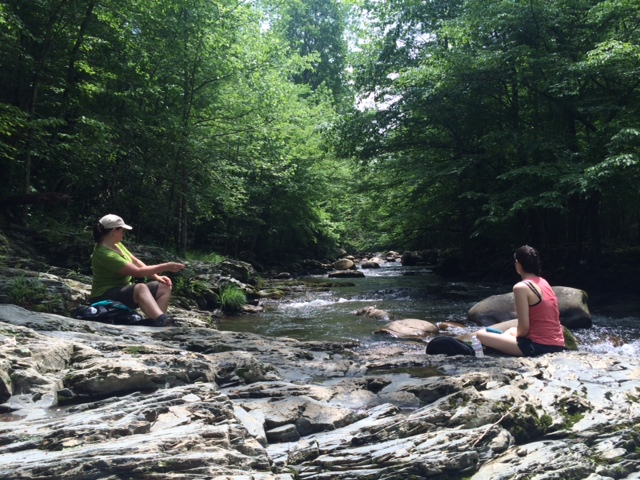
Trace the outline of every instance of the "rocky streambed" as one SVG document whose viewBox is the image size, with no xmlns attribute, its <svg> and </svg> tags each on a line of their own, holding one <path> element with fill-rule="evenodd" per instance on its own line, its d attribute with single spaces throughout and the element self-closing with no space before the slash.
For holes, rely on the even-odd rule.
<svg viewBox="0 0 640 480">
<path fill-rule="evenodd" d="M 355 343 L 306 342 L 198 327 L 198 321 L 183 327 L 159 328 L 105 325 L 29 311 L 6 303 L 0 310 L 0 479 L 304 479 L 308 480 L 349 479 L 640 479 L 640 361 L 632 357 L 571 352 L 532 359 L 489 356 L 485 358 L 426 356 L 421 342 L 390 342 L 369 350 Z"/>
</svg>

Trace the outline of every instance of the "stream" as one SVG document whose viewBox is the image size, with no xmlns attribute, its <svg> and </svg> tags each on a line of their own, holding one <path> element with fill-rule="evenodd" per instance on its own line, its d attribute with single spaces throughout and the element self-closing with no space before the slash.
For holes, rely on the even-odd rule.
<svg viewBox="0 0 640 480">
<path fill-rule="evenodd" d="M 489 296 L 511 292 L 512 284 L 451 282 L 443 279 L 424 267 L 404 267 L 397 263 L 389 263 L 378 269 L 366 269 L 364 278 L 352 278 L 334 281 L 345 285 L 328 289 L 304 289 L 298 294 L 288 296 L 280 300 L 268 300 L 263 302 L 265 312 L 228 318 L 217 324 L 220 330 L 255 333 L 266 336 L 286 337 L 307 341 L 358 341 L 365 345 L 394 342 L 408 342 L 373 332 L 389 322 L 354 314 L 361 308 L 373 306 L 389 313 L 393 320 L 413 318 L 435 322 L 454 322 L 463 324 L 464 328 L 455 330 L 456 334 L 471 332 L 479 328 L 467 321 L 467 312 L 476 303 Z M 616 309 L 599 301 L 596 308 L 590 304 L 593 326 L 589 329 L 577 329 L 573 331 L 580 344 L 580 350 L 596 353 L 618 353 L 636 356 L 640 354 L 640 308 Z M 326 276 L 307 277 L 304 281 L 322 283 L 328 280 Z M 514 283 L 518 279 L 514 273 Z"/>
</svg>

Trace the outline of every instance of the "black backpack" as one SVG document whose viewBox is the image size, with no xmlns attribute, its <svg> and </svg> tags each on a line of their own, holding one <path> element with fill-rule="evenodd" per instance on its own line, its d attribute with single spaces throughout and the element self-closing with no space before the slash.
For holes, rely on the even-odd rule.
<svg viewBox="0 0 640 480">
<path fill-rule="evenodd" d="M 437 336 L 430 340 L 426 348 L 426 354 L 442 354 L 450 356 L 455 355 L 467 355 L 474 356 L 475 353 L 472 347 L 468 344 L 451 336 Z"/>
<path fill-rule="evenodd" d="M 144 325 L 142 317 L 135 311 L 120 302 L 109 300 L 104 300 L 92 304 L 88 306 L 81 306 L 75 309 L 72 315 L 73 318 L 100 322 L 104 323 L 124 325 Z"/>
</svg>

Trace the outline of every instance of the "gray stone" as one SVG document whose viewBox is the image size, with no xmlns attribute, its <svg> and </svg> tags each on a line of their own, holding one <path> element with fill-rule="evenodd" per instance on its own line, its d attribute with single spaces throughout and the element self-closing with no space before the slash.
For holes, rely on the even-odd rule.
<svg viewBox="0 0 640 480">
<path fill-rule="evenodd" d="M 593 325 L 588 306 L 588 296 L 583 290 L 561 286 L 554 286 L 553 289 L 557 297 L 561 323 L 568 328 L 589 328 Z M 488 326 L 516 318 L 513 292 L 504 294 L 491 296 L 475 304 L 469 311 L 467 316 L 468 320 L 481 326 Z"/>
<path fill-rule="evenodd" d="M 33 313 L 12 305 L 0 305 L 3 340 L 0 344 L 0 369 L 3 400 L 0 427 L 0 479 L 45 478 L 64 480 L 130 478 L 216 478 L 286 480 L 325 480 L 435 478 L 512 479 L 527 475 L 536 478 L 636 478 L 640 467 L 637 425 L 640 421 L 640 359 L 625 356 L 567 352 L 535 358 L 425 356 L 423 343 L 414 342 L 363 348 L 356 343 L 306 342 L 204 328 L 173 328 L 161 329 L 94 324 L 57 315 Z"/>
<path fill-rule="evenodd" d="M 292 424 L 286 424 L 266 431 L 267 440 L 274 443 L 283 442 L 290 442 L 299 440 L 301 436 L 296 426 Z"/>
<path fill-rule="evenodd" d="M 439 329 L 436 324 L 428 321 L 417 319 L 404 319 L 394 321 L 374 331 L 375 334 L 384 333 L 396 338 L 421 338 L 434 335 L 438 333 Z"/>
<path fill-rule="evenodd" d="M 366 276 L 361 270 L 337 270 L 328 273 L 328 277 L 333 278 L 361 278 Z"/>
<path fill-rule="evenodd" d="M 351 270 L 355 268 L 355 264 L 352 260 L 345 258 L 338 260 L 332 264 L 333 268 L 338 271 Z"/>
</svg>

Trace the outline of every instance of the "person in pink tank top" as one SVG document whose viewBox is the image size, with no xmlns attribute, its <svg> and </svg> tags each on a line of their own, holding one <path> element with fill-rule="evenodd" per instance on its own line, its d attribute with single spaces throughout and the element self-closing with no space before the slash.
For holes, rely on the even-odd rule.
<svg viewBox="0 0 640 480">
<path fill-rule="evenodd" d="M 525 245 L 516 250 L 514 256 L 516 272 L 521 276 L 521 281 L 515 284 L 513 289 L 517 318 L 517 327 L 512 328 L 501 334 L 490 332 L 482 329 L 475 334 L 483 345 L 507 354 L 517 356 L 534 356 L 550 353 L 565 351 L 565 345 L 563 331 L 560 321 L 557 297 L 547 281 L 541 277 L 541 264 L 539 254 L 535 248 Z"/>
</svg>

